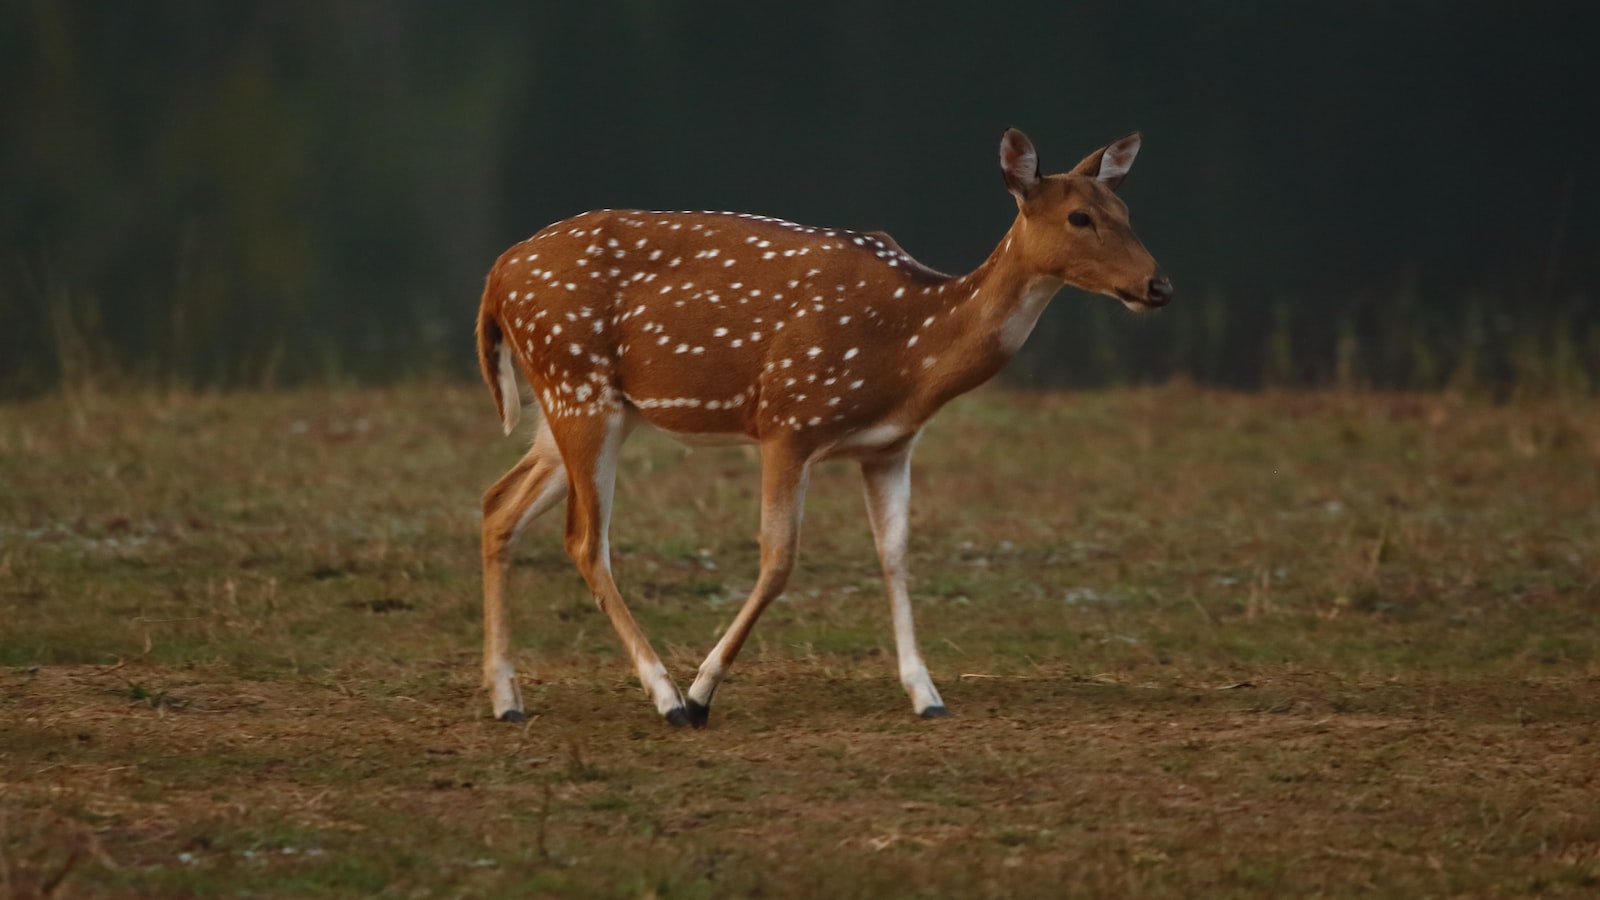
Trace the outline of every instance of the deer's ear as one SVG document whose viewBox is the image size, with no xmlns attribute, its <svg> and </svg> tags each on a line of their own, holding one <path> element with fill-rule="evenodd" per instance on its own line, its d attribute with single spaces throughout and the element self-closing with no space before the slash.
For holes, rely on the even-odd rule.
<svg viewBox="0 0 1600 900">
<path fill-rule="evenodd" d="M 1129 171 L 1140 148 L 1142 134 L 1135 132 L 1090 154 L 1074 167 L 1071 174 L 1096 178 L 1114 190 L 1118 188 Z"/>
<path fill-rule="evenodd" d="M 1010 128 L 1004 134 L 1000 144 L 999 155 L 1001 171 L 1008 191 L 1015 197 L 1020 208 L 1026 197 L 1039 182 L 1038 160 L 1034 146 L 1026 135 L 1018 129 Z"/>
</svg>

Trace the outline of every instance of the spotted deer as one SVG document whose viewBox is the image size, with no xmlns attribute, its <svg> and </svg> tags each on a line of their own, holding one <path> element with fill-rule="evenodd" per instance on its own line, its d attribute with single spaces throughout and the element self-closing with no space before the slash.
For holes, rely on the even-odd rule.
<svg viewBox="0 0 1600 900">
<path fill-rule="evenodd" d="M 808 472 L 819 459 L 857 459 L 892 612 L 899 676 L 917 714 L 930 718 L 948 714 L 915 641 L 906 562 L 911 451 L 927 422 L 945 403 L 992 378 L 1021 346 L 1047 303 L 1063 284 L 1114 297 L 1134 311 L 1163 306 L 1171 300 L 1171 284 L 1130 227 L 1127 208 L 1115 194 L 1141 146 L 1138 132 L 1095 151 L 1065 174 L 1040 176 L 1035 149 L 1024 133 L 1011 128 L 1000 141 L 1000 168 L 1019 213 L 996 249 L 970 275 L 948 276 L 912 260 L 887 234 L 809 227 L 762 216 L 716 212 L 593 211 L 553 224 L 503 253 L 488 275 L 477 323 L 478 358 L 508 435 L 517 423 L 522 402 L 515 374 L 520 370 L 543 413 L 530 449 L 484 496 L 482 528 L 486 684 L 497 719 L 523 722 L 526 713 L 509 652 L 505 589 L 511 546 L 528 523 L 566 497 L 565 548 L 618 635 L 657 711 L 674 725 L 705 726 L 714 694 L 761 614 L 782 591 L 795 565 Z M 760 573 L 753 590 L 683 695 L 630 613 L 613 581 L 608 534 L 619 446 L 641 421 L 689 443 L 734 441 L 756 444 L 760 461 Z"/>
</svg>

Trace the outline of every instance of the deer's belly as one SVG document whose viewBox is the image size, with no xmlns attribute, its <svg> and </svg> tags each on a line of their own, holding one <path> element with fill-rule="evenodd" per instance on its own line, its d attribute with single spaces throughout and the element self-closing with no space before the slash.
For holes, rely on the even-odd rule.
<svg viewBox="0 0 1600 900">
<path fill-rule="evenodd" d="M 740 432 L 700 432 L 671 430 L 651 423 L 651 427 L 661 432 L 681 444 L 692 447 L 706 447 L 755 444 L 757 439 Z"/>
<path fill-rule="evenodd" d="M 712 446 L 754 443 L 756 439 L 745 431 L 746 412 L 740 408 L 743 404 L 707 409 L 701 400 L 670 398 L 656 400 L 628 397 L 630 413 L 635 423 L 643 423 L 683 444 L 691 446 Z"/>
<path fill-rule="evenodd" d="M 895 447 L 915 438 L 921 429 L 890 421 L 883 421 L 849 432 L 834 443 L 824 456 L 831 457 L 869 456 Z"/>
</svg>

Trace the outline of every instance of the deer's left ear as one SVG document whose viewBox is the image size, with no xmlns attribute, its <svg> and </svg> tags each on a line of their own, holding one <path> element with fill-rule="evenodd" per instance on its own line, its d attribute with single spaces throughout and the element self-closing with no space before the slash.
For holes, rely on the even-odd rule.
<svg viewBox="0 0 1600 900">
<path fill-rule="evenodd" d="M 1090 154 L 1074 167 L 1070 174 L 1097 178 L 1114 190 L 1118 188 L 1130 169 L 1141 146 L 1141 133 L 1135 132 Z"/>
</svg>

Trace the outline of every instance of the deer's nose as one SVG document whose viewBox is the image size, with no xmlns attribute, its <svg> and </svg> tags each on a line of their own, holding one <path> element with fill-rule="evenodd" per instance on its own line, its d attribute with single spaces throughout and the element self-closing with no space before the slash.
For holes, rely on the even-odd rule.
<svg viewBox="0 0 1600 900">
<path fill-rule="evenodd" d="M 1159 273 L 1150 279 L 1147 286 L 1147 301 L 1151 306 L 1158 307 L 1168 304 L 1172 298 L 1173 289 L 1170 279 L 1163 273 Z"/>
</svg>

